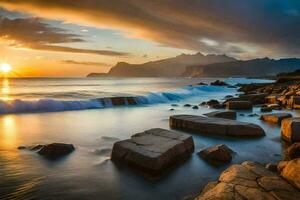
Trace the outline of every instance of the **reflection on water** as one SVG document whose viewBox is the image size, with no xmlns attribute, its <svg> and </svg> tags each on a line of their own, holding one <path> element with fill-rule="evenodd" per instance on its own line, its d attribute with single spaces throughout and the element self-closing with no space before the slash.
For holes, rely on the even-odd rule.
<svg viewBox="0 0 300 200">
<path fill-rule="evenodd" d="M 1 129 L 0 135 L 2 147 L 8 149 L 15 148 L 16 144 L 17 136 L 17 128 L 14 116 L 8 115 L 7 116 L 3 116 L 1 119 L 0 117 Z"/>
<path fill-rule="evenodd" d="M 9 79 L 7 78 L 6 78 L 2 80 L 1 90 L 1 94 L 0 99 L 3 100 L 10 100 L 11 98 L 9 97 L 10 91 Z"/>
</svg>

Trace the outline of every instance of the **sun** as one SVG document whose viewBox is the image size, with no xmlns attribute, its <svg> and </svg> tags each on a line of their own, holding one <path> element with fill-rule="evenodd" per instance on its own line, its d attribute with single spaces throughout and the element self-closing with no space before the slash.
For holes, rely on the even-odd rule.
<svg viewBox="0 0 300 200">
<path fill-rule="evenodd" d="M 1 66 L 1 71 L 4 73 L 9 73 L 11 70 L 11 66 L 7 63 L 2 63 Z"/>
</svg>

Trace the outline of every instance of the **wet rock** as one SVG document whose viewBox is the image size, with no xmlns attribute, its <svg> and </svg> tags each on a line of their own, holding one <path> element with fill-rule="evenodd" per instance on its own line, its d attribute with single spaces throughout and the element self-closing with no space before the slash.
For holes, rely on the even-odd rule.
<svg viewBox="0 0 300 200">
<path fill-rule="evenodd" d="M 27 148 L 26 146 L 19 146 L 18 148 L 19 150 L 23 150 Z"/>
<path fill-rule="evenodd" d="M 210 117 L 222 118 L 227 119 L 236 119 L 237 117 L 237 113 L 233 111 L 214 111 L 216 112 L 212 112 L 204 114 L 205 116 Z"/>
<path fill-rule="evenodd" d="M 292 115 L 288 113 L 272 113 L 274 114 L 261 115 L 260 119 L 266 122 L 269 122 L 281 125 L 282 120 L 289 118 L 292 118 Z"/>
<path fill-rule="evenodd" d="M 198 105 L 201 106 L 206 106 L 207 104 L 207 102 L 202 102 Z"/>
<path fill-rule="evenodd" d="M 238 99 L 241 101 L 249 101 L 253 104 L 255 105 L 259 104 L 263 104 L 267 101 L 265 99 L 268 95 L 268 93 L 259 93 L 255 94 L 247 94 L 239 95 Z"/>
<path fill-rule="evenodd" d="M 170 109 L 169 110 L 169 111 L 173 111 L 176 110 L 172 108 Z"/>
<path fill-rule="evenodd" d="M 189 104 L 185 104 L 184 107 L 191 107 L 193 105 Z"/>
<path fill-rule="evenodd" d="M 228 99 L 233 98 L 235 97 L 231 95 L 227 95 L 226 97 L 225 95 L 225 99 Z"/>
<path fill-rule="evenodd" d="M 265 134 L 264 130 L 259 126 L 255 124 L 237 121 L 235 120 L 216 118 L 199 116 L 191 115 L 175 115 L 170 117 L 169 122 L 171 128 L 184 130 L 191 131 L 202 134 L 230 136 L 241 137 L 245 136 L 249 137 L 253 137 L 264 136 Z"/>
<path fill-rule="evenodd" d="M 210 83 L 210 85 L 215 86 L 228 86 L 230 85 L 225 82 L 218 80 L 215 81 Z"/>
<path fill-rule="evenodd" d="M 281 127 L 281 135 L 282 139 L 286 140 L 287 141 L 292 143 L 296 142 L 300 142 L 300 118 L 290 118 L 282 120 Z"/>
<path fill-rule="evenodd" d="M 155 129 L 151 129 L 144 132 L 133 135 L 130 139 L 117 142 L 114 144 L 112 153 L 111 158 L 114 161 L 123 163 L 129 166 L 148 174 L 154 175 L 161 174 L 164 170 L 185 159 L 194 151 L 194 145 L 193 138 L 190 136 L 185 134 L 181 134 L 166 130 L 157 128 Z"/>
<path fill-rule="evenodd" d="M 251 114 L 249 114 L 248 117 L 258 117 L 259 115 L 255 113 Z"/>
<path fill-rule="evenodd" d="M 273 109 L 270 107 L 266 106 L 262 106 L 261 108 L 261 112 L 272 112 Z"/>
<path fill-rule="evenodd" d="M 212 106 L 221 104 L 220 103 L 218 100 L 212 99 L 207 102 L 206 103 L 207 105 L 211 107 Z"/>
<path fill-rule="evenodd" d="M 300 195 L 299 191 L 286 181 L 277 175 L 271 172 L 266 169 L 261 165 L 251 162 L 247 161 L 239 165 L 233 165 L 224 171 L 220 176 L 218 182 L 210 183 L 202 192 L 199 196 L 194 199 L 199 200 L 210 200 L 212 199 L 227 200 L 245 199 L 250 200 L 264 199 L 273 200 L 294 200 L 299 199 Z"/>
<path fill-rule="evenodd" d="M 180 105 L 176 104 L 171 104 L 172 107 L 178 107 Z"/>
<path fill-rule="evenodd" d="M 230 148 L 223 144 L 222 144 L 207 148 L 199 152 L 198 155 L 202 158 L 212 163 L 217 163 L 215 164 L 223 163 L 227 163 L 231 162 L 232 158 L 232 154 L 233 152 Z"/>
<path fill-rule="evenodd" d="M 196 85 L 208 85 L 208 84 L 201 82 L 200 82 Z"/>
<path fill-rule="evenodd" d="M 278 167 L 281 175 L 284 178 L 293 185 L 299 189 L 300 189 L 300 158 L 299 158 L 289 161 L 280 162 L 280 166 Z M 300 199 L 300 196 L 298 196 L 299 197 Z"/>
<path fill-rule="evenodd" d="M 55 159 L 60 157 L 65 156 L 69 154 L 75 150 L 74 146 L 72 144 L 56 143 L 51 143 L 53 144 L 46 145 L 41 149 L 37 153 L 47 158 L 51 159 Z"/>
<path fill-rule="evenodd" d="M 252 108 L 253 107 L 251 102 L 249 101 L 230 101 L 226 102 L 226 105 L 227 109 L 234 110 L 251 110 Z"/>
<path fill-rule="evenodd" d="M 192 109 L 199 109 L 199 107 L 197 106 L 193 106 Z"/>
<path fill-rule="evenodd" d="M 210 106 L 210 108 L 217 109 L 222 109 L 226 108 L 226 105 L 224 104 L 217 104 Z"/>
<path fill-rule="evenodd" d="M 295 143 L 293 144 L 285 150 L 285 158 L 283 159 L 288 160 L 292 160 L 298 158 L 300 158 L 300 143 Z"/>
<path fill-rule="evenodd" d="M 240 112 L 239 116 L 245 116 L 245 114 L 241 113 Z"/>
</svg>

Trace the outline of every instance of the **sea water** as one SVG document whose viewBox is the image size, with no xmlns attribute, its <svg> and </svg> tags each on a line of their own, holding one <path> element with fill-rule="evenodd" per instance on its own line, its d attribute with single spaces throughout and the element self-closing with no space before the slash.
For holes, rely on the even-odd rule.
<svg viewBox="0 0 300 200">
<path fill-rule="evenodd" d="M 227 95 L 234 95 L 239 92 L 234 88 L 211 86 L 198 86 L 199 81 L 208 83 L 216 79 L 182 79 L 154 78 L 116 79 L 112 78 L 90 79 L 50 79 L 41 78 L 37 79 L 6 79 L 2 81 L 0 128 L 0 199 L 143 199 L 181 199 L 186 196 L 198 193 L 207 182 L 216 180 L 219 175 L 228 165 L 220 167 L 213 167 L 198 157 L 197 152 L 204 148 L 218 144 L 226 144 L 237 153 L 234 157 L 232 163 L 238 163 L 248 160 L 265 163 L 270 162 L 276 162 L 280 160 L 285 144 L 281 142 L 279 126 L 262 122 L 256 117 L 247 117 L 252 113 L 260 114 L 259 107 L 247 112 L 240 112 L 246 116 L 238 116 L 238 120 L 256 123 L 263 127 L 266 132 L 266 137 L 253 139 L 239 139 L 207 136 L 189 133 L 193 135 L 195 146 L 195 151 L 191 158 L 174 168 L 159 180 L 150 180 L 133 172 L 126 167 L 114 164 L 109 158 L 109 152 L 115 141 L 129 138 L 132 134 L 156 127 L 169 129 L 168 122 L 169 116 L 175 114 L 191 114 L 200 115 L 214 110 L 202 106 L 197 110 L 182 106 L 187 103 L 194 105 L 210 99 L 221 99 Z M 23 145 L 46 144 L 55 142 L 72 143 L 76 148 L 75 152 L 58 161 L 50 161 L 43 158 L 34 152 L 26 150 L 18 150 L 18 146 Z M 143 98 L 138 105 L 130 106 L 83 106 L 96 99 L 116 96 L 129 96 Z M 234 79 L 225 79 L 229 84 L 258 82 L 266 82 L 266 80 Z M 295 116 L 300 116 L 296 111 L 285 111 L 291 113 Z M 178 107 L 171 107 L 175 102 Z"/>
</svg>

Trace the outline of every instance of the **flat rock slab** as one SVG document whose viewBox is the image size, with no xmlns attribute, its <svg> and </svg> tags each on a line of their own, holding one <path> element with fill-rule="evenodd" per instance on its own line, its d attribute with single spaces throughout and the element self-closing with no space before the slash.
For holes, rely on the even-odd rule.
<svg viewBox="0 0 300 200">
<path fill-rule="evenodd" d="M 280 125 L 283 119 L 292 118 L 292 115 L 288 113 L 275 113 L 271 114 L 261 115 L 260 119 L 264 121 L 273 123 L 278 124 Z"/>
<path fill-rule="evenodd" d="M 269 171 L 262 166 L 262 165 L 247 161 L 239 165 L 233 165 L 223 172 L 220 176 L 218 181 L 209 183 L 202 191 L 202 192 L 199 196 L 194 199 L 199 200 L 210 200 L 214 199 L 223 200 L 235 200 L 239 199 L 256 200 L 260 199 L 261 200 L 265 199 L 268 200 L 296 200 L 300 199 L 300 192 L 284 179 L 280 177 L 276 174 Z"/>
<path fill-rule="evenodd" d="M 194 132 L 202 134 L 215 135 L 227 136 L 244 137 L 255 137 L 264 136 L 265 134 L 264 130 L 259 126 L 255 124 L 237 121 L 235 120 L 216 118 L 199 116 L 191 115 L 175 115 L 170 117 L 169 122 L 171 128 L 185 130 Z"/>
<path fill-rule="evenodd" d="M 236 119 L 237 117 L 237 116 L 236 112 L 232 111 L 216 111 L 212 112 L 204 114 L 205 116 L 210 117 L 220 118 L 229 119 Z"/>
<path fill-rule="evenodd" d="M 157 175 L 161 174 L 164 170 L 185 159 L 194 151 L 194 144 L 192 136 L 184 134 L 175 133 L 175 132 L 157 128 L 151 129 L 144 132 L 135 134 L 129 139 L 117 142 L 114 144 L 111 156 L 111 159 L 125 164 L 147 174 L 153 175 Z"/>
<path fill-rule="evenodd" d="M 226 105 L 227 109 L 232 110 L 250 110 L 254 107 L 253 106 L 251 101 L 229 101 L 225 103 L 227 104 Z"/>
</svg>

